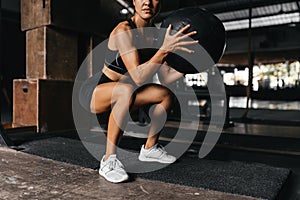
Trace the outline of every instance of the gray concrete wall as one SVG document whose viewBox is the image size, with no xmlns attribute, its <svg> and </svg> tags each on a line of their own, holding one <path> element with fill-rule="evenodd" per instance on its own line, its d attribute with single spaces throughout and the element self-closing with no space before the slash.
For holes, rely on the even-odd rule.
<svg viewBox="0 0 300 200">
<path fill-rule="evenodd" d="M 4 9 L 16 12 L 20 12 L 20 0 L 1 0 L 1 8 Z"/>
</svg>

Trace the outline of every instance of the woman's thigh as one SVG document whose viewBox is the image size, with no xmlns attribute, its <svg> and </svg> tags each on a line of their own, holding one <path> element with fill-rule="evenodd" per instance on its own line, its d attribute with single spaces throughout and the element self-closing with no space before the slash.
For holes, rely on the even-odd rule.
<svg viewBox="0 0 300 200">
<path fill-rule="evenodd" d="M 114 82 L 110 82 L 108 83 L 104 83 L 97 86 L 94 91 L 91 100 L 90 109 L 91 107 L 91 112 L 99 114 L 104 112 L 110 110 L 112 106 L 118 99 L 127 94 L 133 93 L 132 85 L 123 83 Z"/>
<path fill-rule="evenodd" d="M 169 89 L 161 85 L 157 84 L 150 84 L 143 86 L 139 88 L 134 92 L 134 88 L 132 85 L 124 83 L 110 82 L 111 83 L 106 83 L 98 85 L 95 89 L 92 96 L 91 103 L 91 111 L 98 114 L 110 110 L 113 104 L 120 98 L 124 97 L 124 95 L 128 99 L 132 98 L 134 100 L 133 104 L 134 108 L 140 107 L 146 105 L 157 104 L 167 99 L 171 101 L 171 93 Z M 123 102 L 125 106 L 128 102 Z M 128 107 L 131 105 L 127 105 Z"/>
<path fill-rule="evenodd" d="M 151 104 L 157 104 L 167 99 L 167 100 L 171 100 L 172 94 L 171 96 L 171 91 L 167 88 L 161 85 L 157 84 L 149 84 L 137 89 L 134 103 L 134 107 L 138 107 Z"/>
</svg>

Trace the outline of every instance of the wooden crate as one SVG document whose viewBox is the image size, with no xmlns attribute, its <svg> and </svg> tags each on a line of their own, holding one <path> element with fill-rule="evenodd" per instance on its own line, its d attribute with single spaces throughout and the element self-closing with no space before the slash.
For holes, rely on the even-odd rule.
<svg viewBox="0 0 300 200">
<path fill-rule="evenodd" d="M 97 0 L 85 0 L 87 1 L 78 0 L 21 0 L 21 28 L 23 31 L 33 29 L 44 26 L 49 25 L 61 28 L 78 32 L 87 33 L 91 33 L 97 35 L 102 35 L 106 32 L 108 34 L 114 23 L 111 23 L 112 19 L 113 21 L 116 19 L 110 18 L 105 18 L 106 26 L 101 25 L 101 21 L 103 14 L 101 5 L 101 1 Z M 118 3 L 112 1 L 109 3 L 113 3 L 121 7 Z"/>
<path fill-rule="evenodd" d="M 42 27 L 27 31 L 26 36 L 26 75 L 28 79 L 45 79 L 68 80 L 74 80 L 78 69 L 78 35 L 70 32 L 44 26 Z"/>
<path fill-rule="evenodd" d="M 72 97 L 73 81 L 46 80 L 38 79 L 18 79 L 14 80 L 13 93 L 13 123 L 19 126 L 36 126 L 38 132 L 43 132 L 74 129 L 74 125 L 72 113 Z"/>
</svg>

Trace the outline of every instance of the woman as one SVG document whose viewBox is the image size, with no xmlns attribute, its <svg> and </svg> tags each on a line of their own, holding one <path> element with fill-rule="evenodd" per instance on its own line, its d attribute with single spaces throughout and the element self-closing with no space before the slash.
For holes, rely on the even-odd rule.
<svg viewBox="0 0 300 200">
<path fill-rule="evenodd" d="M 160 0 L 133 0 L 135 11 L 134 15 L 127 21 L 121 22 L 114 28 L 109 37 L 107 58 L 112 58 L 114 62 L 105 62 L 102 76 L 93 92 L 90 103 L 90 111 L 97 114 L 111 110 L 108 123 L 107 136 L 106 153 L 101 160 L 99 172 L 106 180 L 116 183 L 127 180 L 128 176 L 123 166 L 116 156 L 116 145 L 123 128 L 127 122 L 128 112 L 134 107 L 140 107 L 146 105 L 155 105 L 152 116 L 151 124 L 147 141 L 142 147 L 139 156 L 139 161 L 154 161 L 162 163 L 173 163 L 176 159 L 174 156 L 168 155 L 166 151 L 157 144 L 159 128 L 157 124 L 163 120 L 165 112 L 169 110 L 172 98 L 170 90 L 163 86 L 175 81 L 184 75 L 166 66 L 165 59 L 169 53 L 179 50 L 191 53 L 193 52 L 186 46 L 197 43 L 197 41 L 185 41 L 186 38 L 191 36 L 197 32 L 182 34 L 190 27 L 187 26 L 181 29 L 178 33 L 171 35 L 171 26 L 168 27 L 164 39 L 160 48 L 145 60 L 140 50 L 136 48 L 135 43 L 136 37 L 130 30 L 137 28 L 139 29 L 139 40 L 144 40 L 144 42 L 153 42 L 145 37 L 141 28 L 153 26 L 152 21 L 153 17 L 157 14 L 161 4 Z M 156 84 L 143 84 L 155 74 L 157 73 L 162 85 Z M 136 87 L 139 87 L 136 91 Z"/>
</svg>

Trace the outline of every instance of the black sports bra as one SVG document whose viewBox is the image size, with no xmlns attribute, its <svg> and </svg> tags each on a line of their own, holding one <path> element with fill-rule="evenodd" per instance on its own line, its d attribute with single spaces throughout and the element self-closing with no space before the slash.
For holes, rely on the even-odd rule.
<svg viewBox="0 0 300 200">
<path fill-rule="evenodd" d="M 112 70 L 120 74 L 124 74 L 123 75 L 128 72 L 128 71 L 120 55 L 119 51 L 115 50 L 112 50 L 107 47 L 107 50 L 105 56 L 104 62 L 107 67 Z M 138 53 L 140 58 L 140 62 L 142 63 L 148 60 L 154 55 L 157 50 L 155 49 L 151 49 L 149 52 L 149 49 L 141 49 L 143 50 L 138 50 Z M 127 21 L 132 29 L 136 29 L 137 28 L 136 26 L 131 19 L 128 19 Z M 138 33 L 135 38 L 134 36 L 134 44 L 137 44 L 137 40 L 139 37 Z"/>
</svg>

